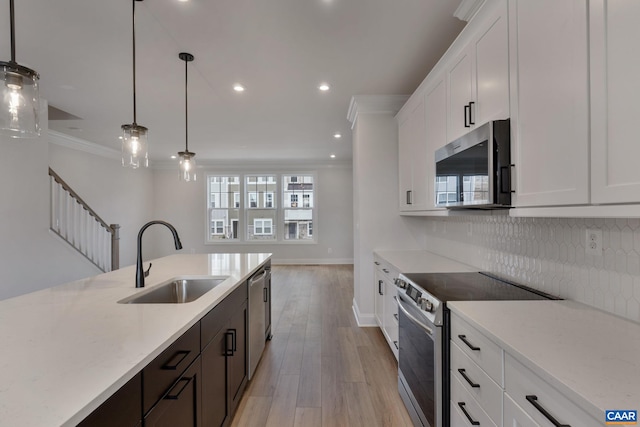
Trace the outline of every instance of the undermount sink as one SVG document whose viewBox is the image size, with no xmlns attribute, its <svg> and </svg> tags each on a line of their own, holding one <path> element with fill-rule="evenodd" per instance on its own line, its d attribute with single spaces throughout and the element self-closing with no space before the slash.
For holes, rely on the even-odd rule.
<svg viewBox="0 0 640 427">
<path fill-rule="evenodd" d="M 155 286 L 144 292 L 124 299 L 117 302 L 123 304 L 176 304 L 192 302 L 196 300 L 228 278 L 227 275 L 222 277 L 190 279 L 172 279 L 166 283 Z"/>
</svg>

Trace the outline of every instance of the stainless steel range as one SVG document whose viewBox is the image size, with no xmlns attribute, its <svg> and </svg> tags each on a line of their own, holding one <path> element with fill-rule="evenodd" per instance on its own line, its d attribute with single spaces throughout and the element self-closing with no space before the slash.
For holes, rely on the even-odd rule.
<svg viewBox="0 0 640 427">
<path fill-rule="evenodd" d="M 450 313 L 446 305 L 446 301 L 518 300 L 558 299 L 552 296 L 530 288 L 501 280 L 481 272 L 470 273 L 429 273 L 401 274 L 395 283 L 398 288 L 399 326 L 399 391 L 415 425 L 419 427 L 449 427 L 449 399 L 450 393 L 449 366 Z"/>
</svg>

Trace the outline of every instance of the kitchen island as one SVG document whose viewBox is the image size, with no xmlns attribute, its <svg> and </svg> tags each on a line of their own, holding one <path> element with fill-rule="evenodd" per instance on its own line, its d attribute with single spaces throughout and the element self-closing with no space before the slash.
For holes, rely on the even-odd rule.
<svg viewBox="0 0 640 427">
<path fill-rule="evenodd" d="M 0 405 L 0 426 L 72 426 L 81 421 L 195 324 L 228 295 L 270 260 L 271 253 L 252 254 L 214 254 L 174 255 L 154 260 L 144 289 L 135 289 L 135 265 L 130 267 L 9 299 L 0 302 Z M 213 276 L 229 276 L 226 280 L 193 302 L 182 304 L 121 304 L 117 302 L 173 278 L 203 278 Z"/>
</svg>

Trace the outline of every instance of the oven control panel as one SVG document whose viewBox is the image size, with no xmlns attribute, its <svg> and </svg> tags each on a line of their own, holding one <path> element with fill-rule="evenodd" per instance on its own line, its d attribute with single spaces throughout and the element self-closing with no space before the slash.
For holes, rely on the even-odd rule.
<svg viewBox="0 0 640 427">
<path fill-rule="evenodd" d="M 428 292 L 423 289 L 412 281 L 401 274 L 400 276 L 396 281 L 396 285 L 399 289 L 398 292 L 406 295 L 414 305 L 430 322 L 437 326 L 442 324 L 441 302 Z"/>
</svg>

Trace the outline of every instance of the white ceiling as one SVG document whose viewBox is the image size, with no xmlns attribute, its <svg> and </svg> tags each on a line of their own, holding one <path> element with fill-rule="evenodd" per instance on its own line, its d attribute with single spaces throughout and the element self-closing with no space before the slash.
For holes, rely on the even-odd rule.
<svg viewBox="0 0 640 427">
<path fill-rule="evenodd" d="M 193 54 L 196 60 L 189 64 L 189 149 L 201 160 L 244 160 L 248 159 L 326 161 L 333 152 L 339 161 L 351 158 L 351 132 L 346 116 L 351 96 L 369 94 L 411 94 L 465 25 L 452 15 L 461 0 L 188 0 L 147 0 L 136 3 L 137 85 L 137 123 L 149 128 L 150 159 L 163 162 L 185 146 L 184 96 L 184 62 L 177 57 L 182 50 Z M 132 103 L 131 0 L 15 0 L 17 62 L 37 70 L 41 76 L 41 94 L 51 105 L 81 118 L 81 120 L 51 120 L 50 129 L 119 150 L 120 125 L 133 122 Z M 0 60 L 10 60 L 8 1 L 2 1 L 0 17 Z M 231 86 L 238 81 L 247 87 L 243 94 L 235 93 Z M 317 88 L 321 82 L 329 82 L 332 90 L 322 94 Z M 332 138 L 335 132 L 343 133 L 340 142 Z"/>
</svg>

